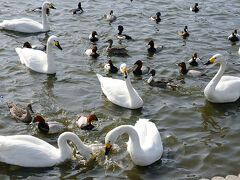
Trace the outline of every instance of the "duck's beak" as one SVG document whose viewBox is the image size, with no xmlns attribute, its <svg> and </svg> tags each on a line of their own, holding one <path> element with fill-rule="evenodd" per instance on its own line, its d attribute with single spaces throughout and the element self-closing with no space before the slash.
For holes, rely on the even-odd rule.
<svg viewBox="0 0 240 180">
<path fill-rule="evenodd" d="M 62 49 L 58 41 L 55 41 L 55 44 L 61 51 Z"/>
<path fill-rule="evenodd" d="M 111 149 L 112 145 L 110 144 L 110 140 L 106 145 L 105 151 L 105 155 L 108 155 Z"/>
<path fill-rule="evenodd" d="M 32 110 L 32 106 L 30 106 L 29 109 L 33 114 L 35 112 Z"/>
<path fill-rule="evenodd" d="M 54 9 L 56 9 L 52 4 L 51 2 L 49 5 L 49 8 Z"/>
</svg>

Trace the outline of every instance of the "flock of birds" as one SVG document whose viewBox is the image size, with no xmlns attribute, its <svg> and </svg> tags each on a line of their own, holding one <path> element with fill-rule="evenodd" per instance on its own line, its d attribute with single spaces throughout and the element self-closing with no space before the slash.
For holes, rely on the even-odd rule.
<svg viewBox="0 0 240 180">
<path fill-rule="evenodd" d="M 67 142 L 72 141 L 81 155 L 89 159 L 95 160 L 96 158 L 91 148 L 83 143 L 78 136 L 71 132 L 64 132 L 66 128 L 64 125 L 57 122 L 47 122 L 42 116 L 37 115 L 32 118 L 31 112 L 34 113 L 31 104 L 27 104 L 26 109 L 23 109 L 12 103 L 7 103 L 11 113 L 14 118 L 25 123 L 38 123 L 38 127 L 39 131 L 49 134 L 63 132 L 58 138 L 58 149 L 48 143 L 38 138 L 28 135 L 0 136 L 0 161 L 5 163 L 28 167 L 49 167 L 63 162 L 72 157 L 72 149 Z M 161 158 L 163 151 L 163 147 L 160 134 L 155 124 L 146 119 L 141 119 L 136 122 L 135 126 L 129 125 L 121 125 L 108 132 L 105 138 L 105 155 L 108 155 L 117 137 L 124 133 L 129 135 L 128 147 L 127 149 L 131 158 L 136 165 L 143 166 L 149 165 L 157 161 Z M 223 76 L 227 62 L 221 54 L 216 54 L 204 65 L 195 52 L 189 62 L 190 66 L 209 65 L 215 63 L 220 64 L 220 69 L 214 77 L 205 88 L 204 93 L 206 99 L 214 103 L 223 103 L 236 101 L 240 96 L 240 78 L 233 76 Z M 124 62 L 119 69 L 115 67 L 110 59 L 104 68 L 111 73 L 115 73 L 119 70 L 123 73 L 124 80 L 111 78 L 96 74 L 101 86 L 103 92 L 110 102 L 122 107 L 132 109 L 137 109 L 143 107 L 143 101 L 132 85 L 128 75 L 127 66 Z M 50 74 L 55 74 L 56 70 L 55 57 L 52 49 L 55 46 L 62 51 L 58 38 L 53 35 L 48 38 L 46 45 L 32 45 L 28 42 L 24 43 L 23 48 L 15 48 L 21 63 L 36 72 Z M 5 20 L 0 23 L 0 28 L 4 30 L 15 31 L 25 33 L 33 33 L 46 32 L 50 30 L 46 15 L 50 9 L 56 9 L 50 2 L 44 2 L 41 8 L 34 9 L 34 11 L 38 10 L 42 11 L 42 24 L 33 20 L 25 18 L 10 20 Z M 147 81 L 149 85 L 165 88 L 169 86 L 172 87 L 178 87 L 172 80 L 155 77 L 156 71 L 150 67 L 144 66 L 141 60 L 137 60 L 133 72 L 136 75 L 152 74 Z M 92 130 L 94 126 L 91 121 L 98 121 L 96 114 L 91 114 L 87 117 L 80 115 L 76 123 L 82 130 Z M 105 51 L 112 55 L 124 55 L 129 52 L 125 47 L 113 46 L 113 39 L 105 41 L 109 44 Z M 180 74 L 196 77 L 205 74 L 196 70 L 188 70 L 185 62 L 181 62 L 177 65 L 181 67 Z M 149 44 L 148 52 L 153 54 L 161 51 L 163 46 L 156 47 L 153 40 L 149 40 Z M 94 58 L 98 58 L 97 48 L 96 44 L 93 44 L 92 48 L 85 51 L 85 54 Z M 119 24 L 117 38 L 122 39 L 131 40 L 131 37 L 123 33 L 124 27 Z M 189 36 L 188 28 L 186 25 L 182 31 L 180 30 L 176 32 L 185 39 Z M 99 40 L 97 32 L 93 31 L 89 36 L 89 41 L 96 43 Z M 228 38 L 231 41 L 239 41 L 239 36 L 235 28 L 232 33 Z M 156 15 L 149 18 L 157 23 L 161 21 L 161 13 L 157 11 Z M 105 18 L 111 22 L 117 19 L 112 10 Z M 77 9 L 72 10 L 72 14 L 83 13 L 80 2 Z M 195 5 L 189 9 L 194 12 L 199 12 L 198 3 L 195 3 Z"/>
</svg>

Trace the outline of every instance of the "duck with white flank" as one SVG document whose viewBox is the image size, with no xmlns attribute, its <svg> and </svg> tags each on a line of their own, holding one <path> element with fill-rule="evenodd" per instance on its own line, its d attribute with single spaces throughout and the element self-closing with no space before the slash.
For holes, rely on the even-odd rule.
<svg viewBox="0 0 240 180">
<path fill-rule="evenodd" d="M 7 103 L 7 105 L 10 110 L 11 115 L 16 119 L 21 121 L 25 123 L 30 123 L 32 121 L 32 117 L 30 113 L 30 110 L 33 114 L 34 113 L 32 109 L 32 108 L 31 104 L 27 104 L 26 109 L 26 110 L 23 109 L 19 107 L 15 104 L 11 103 Z"/>
<path fill-rule="evenodd" d="M 0 24 L 0 29 L 4 29 L 7 30 L 20 32 L 27 33 L 31 33 L 46 32 L 50 30 L 50 28 L 47 21 L 46 13 L 46 9 L 48 8 L 55 9 L 52 4 L 48 2 L 44 2 L 42 6 L 42 24 L 31 19 L 25 18 L 9 20 L 5 20 L 1 23 Z"/>
<path fill-rule="evenodd" d="M 122 55 L 126 55 L 128 51 L 125 47 L 116 46 L 112 46 L 113 42 L 113 41 L 114 40 L 110 39 L 105 42 L 109 43 L 108 47 L 106 49 L 107 52 L 112 55 L 119 55 L 117 54 Z"/>
<path fill-rule="evenodd" d="M 99 74 L 96 74 L 100 82 L 102 91 L 108 99 L 110 101 L 115 104 L 120 106 L 123 107 L 131 109 L 137 109 L 142 107 L 143 105 L 143 101 L 142 99 L 137 92 L 132 86 L 131 82 L 128 76 L 126 68 L 126 64 L 121 64 L 120 69 L 123 74 L 124 74 L 124 79 L 126 80 L 115 79 L 107 77 L 104 77 Z"/>
<path fill-rule="evenodd" d="M 110 15 L 106 15 L 108 16 L 106 17 L 108 21 L 112 21 L 111 22 L 116 20 L 118 18 L 114 15 L 113 10 L 111 10 L 109 14 Z"/>
<path fill-rule="evenodd" d="M 27 48 L 31 48 L 37 50 L 46 51 L 46 45 L 36 44 L 38 45 L 32 45 L 28 42 L 24 42 L 24 43 L 23 47 Z"/>
<path fill-rule="evenodd" d="M 163 153 L 163 147 L 160 134 L 155 124 L 147 119 L 139 119 L 134 126 L 130 125 L 122 125 L 115 128 L 108 132 L 105 138 L 105 142 L 106 146 L 105 151 L 105 155 L 108 155 L 118 137 L 119 136 L 125 133 L 129 135 L 129 140 L 127 143 L 127 150 L 132 160 L 136 165 L 143 166 L 147 166 L 152 164 L 160 159 Z"/>
<path fill-rule="evenodd" d="M 177 87 L 177 85 L 173 83 L 173 80 L 169 79 L 160 78 L 156 78 L 155 75 L 156 72 L 153 68 L 150 72 L 151 76 L 147 81 L 150 86 L 154 86 L 158 87 L 165 88 L 168 86 L 173 87 Z"/>
<path fill-rule="evenodd" d="M 72 159 L 73 150 L 68 144 L 69 141 L 72 141 L 76 147 L 79 153 L 86 158 L 95 160 L 96 159 L 93 153 L 91 148 L 83 143 L 75 133 L 69 132 L 63 132 L 59 137 L 57 141 L 59 148 L 56 148 L 52 145 L 40 139 L 33 136 L 27 135 L 0 136 L 1 151 L 0 152 L 0 161 L 9 164 L 16 165 L 24 167 L 51 167 L 62 163 L 68 159 Z"/>
<path fill-rule="evenodd" d="M 73 9 L 72 12 L 72 14 L 79 14 L 83 13 L 83 10 L 81 6 L 81 2 L 78 3 L 78 8 L 77 9 Z"/>
<path fill-rule="evenodd" d="M 161 20 L 160 15 L 161 17 L 161 13 L 159 12 L 157 12 L 155 16 L 151 16 L 150 18 L 152 21 L 156 21 L 156 23 L 159 23 Z"/>
<path fill-rule="evenodd" d="M 188 37 L 189 35 L 188 31 L 188 27 L 186 26 L 185 26 L 183 31 L 181 30 L 179 30 L 177 31 L 178 35 L 182 36 L 184 38 Z"/>
<path fill-rule="evenodd" d="M 38 115 L 34 117 L 32 122 L 34 122 L 32 123 L 38 122 L 38 129 L 42 132 L 48 134 L 54 134 L 62 132 L 66 127 L 62 124 L 57 122 L 46 122 L 44 118 L 42 116 Z"/>
<path fill-rule="evenodd" d="M 232 33 L 228 38 L 228 40 L 232 41 L 233 42 L 239 41 L 239 37 L 240 37 L 237 33 L 237 29 L 234 29 Z"/>
<path fill-rule="evenodd" d="M 90 122 L 94 121 L 98 121 L 98 119 L 96 115 L 94 114 L 90 114 L 88 117 L 82 116 L 80 114 L 79 118 L 76 123 L 77 123 L 78 127 L 82 129 L 83 130 L 91 130 L 96 126 L 92 125 L 92 123 Z"/>
<path fill-rule="evenodd" d="M 86 55 L 96 59 L 99 55 L 97 52 L 97 47 L 98 46 L 94 45 L 93 44 L 92 49 L 87 49 L 85 52 Z"/>
<path fill-rule="evenodd" d="M 149 72 L 150 68 L 150 67 L 145 66 L 141 65 L 143 64 L 141 60 L 137 60 L 134 65 L 138 65 L 137 66 L 133 71 L 134 74 L 136 75 L 140 75 L 147 74 Z"/>
<path fill-rule="evenodd" d="M 52 51 L 53 45 L 54 45 L 60 49 L 61 50 L 62 50 L 57 37 L 53 35 L 49 37 L 47 43 L 47 49 L 46 53 L 42 51 L 38 50 L 31 49 L 27 48 L 15 48 L 16 51 L 20 59 L 21 63 L 25 65 L 29 68 L 37 72 L 49 74 L 55 74 L 56 72 L 56 68 L 54 55 Z"/>
<path fill-rule="evenodd" d="M 194 54 L 193 52 L 192 58 L 188 61 L 191 66 L 198 66 L 201 61 L 197 56 L 197 55 L 196 51 Z"/>
<path fill-rule="evenodd" d="M 130 40 L 133 39 L 129 36 L 125 34 L 122 34 L 122 33 L 124 29 L 122 25 L 119 25 L 118 28 L 119 32 L 117 36 L 117 38 L 121 40 L 124 39 Z"/>
<path fill-rule="evenodd" d="M 154 42 L 153 40 L 150 40 L 148 44 L 150 47 L 148 48 L 148 52 L 151 53 L 156 53 L 162 50 L 163 48 L 163 46 L 155 47 Z"/>
<path fill-rule="evenodd" d="M 195 3 L 194 6 L 190 7 L 190 11 L 195 12 L 195 13 L 199 12 L 198 3 Z"/>
<path fill-rule="evenodd" d="M 186 67 L 186 66 L 185 62 L 182 62 L 177 65 L 181 67 L 180 73 L 184 75 L 187 75 L 192 77 L 196 77 L 205 75 L 205 73 L 195 70 L 188 70 Z"/>
<path fill-rule="evenodd" d="M 104 69 L 111 73 L 117 73 L 118 72 L 118 68 L 117 67 L 113 65 L 112 60 L 108 60 L 108 64 L 107 62 L 104 66 Z"/>
<path fill-rule="evenodd" d="M 89 40 L 92 42 L 94 42 L 98 41 L 98 35 L 96 31 L 93 31 L 89 36 Z"/>
</svg>

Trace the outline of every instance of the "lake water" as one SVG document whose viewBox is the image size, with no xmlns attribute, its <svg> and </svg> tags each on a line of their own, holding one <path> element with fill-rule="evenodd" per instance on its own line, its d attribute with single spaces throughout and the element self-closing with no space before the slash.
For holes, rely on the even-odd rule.
<svg viewBox="0 0 240 180">
<path fill-rule="evenodd" d="M 176 0 L 168 1 L 154 0 L 112 1 L 88 0 L 81 2 L 84 12 L 80 15 L 72 15 L 70 10 L 77 7 L 78 1 L 68 0 L 70 1 L 53 1 L 57 10 L 50 10 L 49 20 L 51 31 L 47 33 L 35 34 L 26 34 L 0 31 L 0 94 L 4 97 L 0 105 L 0 135 L 30 134 L 40 138 L 56 146 L 58 135 L 47 136 L 40 133 L 33 127 L 16 121 L 11 116 L 4 102 L 14 102 L 22 106 L 32 101 L 33 110 L 42 115 L 49 121 L 57 121 L 65 124 L 69 130 L 75 133 L 87 144 L 93 144 L 97 158 L 97 163 L 84 163 L 78 159 L 68 161 L 60 165 L 49 168 L 21 168 L 0 162 L 0 179 L 54 179 L 58 178 L 79 179 L 189 179 L 197 179 L 217 175 L 238 174 L 240 170 L 240 119 L 240 101 L 227 104 L 214 104 L 207 101 L 203 94 L 204 88 L 218 70 L 218 66 L 199 70 L 206 71 L 207 75 L 199 78 L 184 77 L 180 75 L 176 63 L 190 59 L 193 52 L 197 52 L 199 57 L 205 62 L 216 53 L 220 53 L 224 55 L 228 62 L 226 74 L 240 77 L 240 66 L 238 53 L 239 43 L 233 44 L 226 39 L 234 28 L 239 28 L 240 1 L 236 0 L 222 1 L 224 0 L 212 1 L 208 0 L 199 2 L 200 12 L 196 14 L 189 11 L 189 7 L 196 2 L 188 0 Z M 115 45 L 121 44 L 128 47 L 129 57 L 111 57 L 112 61 L 119 67 L 124 61 L 130 69 L 136 60 L 141 59 L 144 64 L 156 69 L 156 76 L 174 79 L 179 86 L 176 90 L 151 87 L 146 82 L 149 76 L 137 77 L 129 73 L 132 84 L 144 101 L 143 109 L 136 110 L 130 110 L 113 105 L 102 93 L 99 82 L 95 74 L 99 73 L 106 76 L 103 65 L 109 58 L 105 50 L 107 46 L 105 42 L 109 38 L 113 39 Z M 120 137 L 117 142 L 118 148 L 112 152 L 108 161 L 104 158 L 104 140 L 106 133 L 115 127 L 124 124 L 134 125 L 139 118 L 147 118 L 155 123 L 161 135 L 164 147 L 162 159 L 147 167 L 135 166 L 127 153 L 125 141 L 129 138 L 125 135 Z M 28 41 L 34 44 L 45 43 L 50 35 L 58 35 L 63 51 L 53 48 L 56 55 L 57 71 L 56 76 L 47 75 L 34 72 L 21 65 L 14 48 L 22 46 L 23 42 Z M 41 14 L 27 11 L 29 9 L 41 6 L 42 2 L 32 1 L 0 0 L 0 20 L 27 17 L 41 22 Z M 95 131 L 86 132 L 78 129 L 75 123 L 78 114 L 95 112 L 100 121 Z M 92 30 L 96 30 L 100 38 L 97 44 L 100 57 L 96 60 L 90 59 L 84 55 L 84 51 L 93 45 L 87 38 Z M 150 57 L 147 52 L 147 43 L 152 38 L 156 44 L 165 46 L 161 52 Z M 134 41 L 120 41 L 116 39 L 117 28 L 120 24 L 124 26 L 124 32 L 133 37 Z M 184 40 L 177 35 L 177 30 L 182 29 L 187 24 L 190 35 L 188 39 Z M 109 13 L 112 8 L 118 17 L 116 21 L 110 24 L 106 20 L 104 15 Z M 148 19 L 158 11 L 162 13 L 162 21 L 158 24 Z M 122 79 L 121 74 L 112 77 Z"/>
</svg>

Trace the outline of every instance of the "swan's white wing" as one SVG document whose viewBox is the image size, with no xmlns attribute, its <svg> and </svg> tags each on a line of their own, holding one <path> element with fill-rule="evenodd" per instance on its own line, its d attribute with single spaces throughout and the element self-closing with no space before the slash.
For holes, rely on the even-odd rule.
<svg viewBox="0 0 240 180">
<path fill-rule="evenodd" d="M 46 73 L 48 63 L 47 62 L 47 54 L 42 51 L 38 50 L 36 50 L 28 48 L 16 48 L 15 50 L 19 56 L 21 63 L 26 65 L 29 68 L 35 71 L 42 73 Z"/>
<path fill-rule="evenodd" d="M 220 82 L 223 81 L 229 81 L 233 80 L 240 81 L 240 77 L 232 76 L 222 76 L 220 80 Z"/>
<path fill-rule="evenodd" d="M 8 20 L 4 20 L 1 24 L 0 22 L 0 27 L 3 29 L 15 31 L 28 33 L 41 32 L 43 31 L 43 27 L 42 24 L 31 19 L 26 18 L 22 18 L 20 19 Z"/>
</svg>

